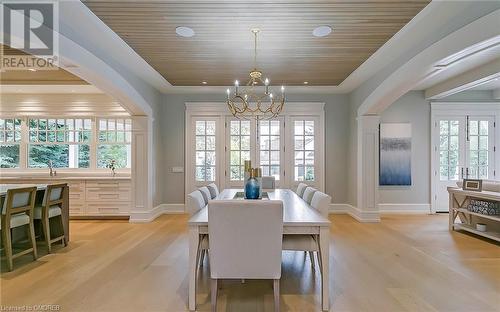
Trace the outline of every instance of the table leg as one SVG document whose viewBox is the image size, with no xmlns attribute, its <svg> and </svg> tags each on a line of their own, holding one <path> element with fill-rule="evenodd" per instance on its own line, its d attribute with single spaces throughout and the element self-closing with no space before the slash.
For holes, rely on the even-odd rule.
<svg viewBox="0 0 500 312">
<path fill-rule="evenodd" d="M 319 237 L 320 241 L 320 251 L 322 266 L 322 272 L 321 276 L 322 280 L 321 286 L 322 310 L 325 311 L 329 311 L 329 251 L 329 242 L 330 238 L 329 231 L 329 227 L 320 227 L 320 233 Z"/>
<path fill-rule="evenodd" d="M 199 241 L 199 228 L 195 225 L 191 225 L 189 228 L 189 289 L 188 300 L 189 310 L 192 311 L 196 310 L 196 296 L 197 260 L 197 256 Z"/>
</svg>

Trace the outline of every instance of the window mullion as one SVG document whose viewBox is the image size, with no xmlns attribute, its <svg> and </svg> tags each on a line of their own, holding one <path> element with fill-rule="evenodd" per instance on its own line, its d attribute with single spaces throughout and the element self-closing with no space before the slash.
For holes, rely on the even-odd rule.
<svg viewBox="0 0 500 312">
<path fill-rule="evenodd" d="M 28 152 L 29 136 L 28 117 L 22 119 L 21 126 L 21 140 L 19 143 L 19 154 L 20 152 L 19 159 L 19 168 L 22 169 L 27 169 L 28 159 Z"/>
</svg>

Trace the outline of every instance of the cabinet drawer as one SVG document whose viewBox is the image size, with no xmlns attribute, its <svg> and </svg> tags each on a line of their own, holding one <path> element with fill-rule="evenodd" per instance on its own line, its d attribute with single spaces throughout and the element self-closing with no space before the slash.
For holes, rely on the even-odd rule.
<svg viewBox="0 0 500 312">
<path fill-rule="evenodd" d="M 85 204 L 84 202 L 80 203 L 76 203 L 70 202 L 69 209 L 69 214 L 72 215 L 81 215 L 85 214 Z"/>
<path fill-rule="evenodd" d="M 131 181 L 108 181 L 105 180 L 101 181 L 87 181 L 86 183 L 86 187 L 89 188 L 109 188 L 122 189 L 126 189 L 130 190 L 131 188 Z"/>
<path fill-rule="evenodd" d="M 87 202 L 87 207 L 86 211 L 88 215 L 118 215 L 129 214 L 130 208 L 130 202 Z"/>
<path fill-rule="evenodd" d="M 86 197 L 87 201 L 97 200 L 104 201 L 131 201 L 131 195 L 130 190 L 113 189 L 109 188 L 110 189 L 94 188 L 87 188 Z"/>
</svg>

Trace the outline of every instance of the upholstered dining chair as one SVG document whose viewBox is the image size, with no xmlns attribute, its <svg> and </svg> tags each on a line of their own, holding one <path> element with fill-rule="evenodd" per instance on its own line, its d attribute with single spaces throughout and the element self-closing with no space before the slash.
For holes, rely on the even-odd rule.
<svg viewBox="0 0 500 312">
<path fill-rule="evenodd" d="M 317 190 L 315 188 L 308 186 L 304 191 L 302 198 L 305 201 L 309 204 L 311 204 L 312 198 L 314 194 Z"/>
<path fill-rule="evenodd" d="M 208 202 L 208 226 L 210 241 L 210 251 L 211 299 L 212 311 L 216 311 L 217 301 L 217 280 L 222 279 L 273 279 L 275 311 L 279 311 L 279 283 L 281 276 L 281 264 L 283 225 L 283 205 L 282 201 L 271 200 L 267 201 L 254 201 L 220 200 Z"/>
<path fill-rule="evenodd" d="M 307 184 L 301 183 L 299 183 L 297 187 L 296 194 L 300 197 L 302 197 L 306 188 L 308 187 Z"/>
<path fill-rule="evenodd" d="M 275 188 L 275 177 L 273 176 L 263 176 L 262 179 L 262 189 L 266 190 L 274 190 Z"/>
<path fill-rule="evenodd" d="M 204 198 L 200 190 L 196 190 L 187 195 L 187 200 L 186 204 L 187 208 L 187 212 L 193 215 L 206 206 Z M 205 234 L 199 234 L 199 245 L 197 251 L 197 256 L 196 261 L 199 266 L 202 266 L 205 256 L 208 250 L 209 246 L 208 236 Z"/>
<path fill-rule="evenodd" d="M 64 198 L 64 194 L 67 184 L 55 184 L 51 185 L 48 185 L 45 191 L 43 200 L 41 204 L 35 206 L 34 211 L 34 219 L 41 220 L 44 237 L 47 245 L 48 253 L 51 253 L 51 245 L 56 242 L 61 241 L 62 245 L 66 246 L 64 227 L 62 217 L 62 206 Z M 59 231 L 55 237 L 50 225 L 50 219 L 56 220 Z"/>
<path fill-rule="evenodd" d="M 219 191 L 217 185 L 214 183 L 210 183 L 212 184 L 207 185 L 207 189 L 208 188 L 210 192 L 211 198 L 212 199 L 216 198 L 219 194 Z"/>
<path fill-rule="evenodd" d="M 204 187 L 200 187 L 199 190 L 202 194 L 205 202 L 205 205 L 207 205 L 209 200 L 211 200 L 211 194 L 209 188 L 206 186 L 202 186 Z"/>
<path fill-rule="evenodd" d="M 32 252 L 35 261 L 37 258 L 37 252 L 33 220 L 33 213 L 37 187 L 28 187 L 26 188 L 8 189 L 2 209 L 1 220 L 1 231 L 3 243 L 6 255 L 7 263 L 9 271 L 12 271 L 13 267 L 13 259 Z M 13 254 L 11 229 L 27 225 L 27 230 L 28 238 L 31 243 L 31 248 Z"/>
<path fill-rule="evenodd" d="M 319 238 L 317 235 L 301 234 L 291 234 L 289 235 L 285 234 L 283 238 L 283 250 L 296 251 L 304 251 L 308 253 L 312 264 L 314 265 L 314 253 L 316 253 L 319 267 L 322 273 L 322 266 L 320 250 L 319 243 Z M 315 191 L 312 197 L 311 203 L 311 207 L 318 211 L 324 216 L 328 219 L 328 211 L 331 200 L 331 196 L 319 191 Z"/>
</svg>

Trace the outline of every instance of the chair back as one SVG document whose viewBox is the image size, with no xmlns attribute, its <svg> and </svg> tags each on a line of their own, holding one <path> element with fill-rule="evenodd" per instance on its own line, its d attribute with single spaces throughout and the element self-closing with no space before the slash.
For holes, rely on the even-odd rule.
<svg viewBox="0 0 500 312">
<path fill-rule="evenodd" d="M 212 199 L 216 198 L 219 194 L 219 191 L 217 185 L 214 183 L 210 183 L 212 184 L 207 185 L 207 189 L 208 188 L 210 192 L 211 198 Z"/>
<path fill-rule="evenodd" d="M 27 188 L 22 188 L 8 189 L 2 210 L 2 214 L 8 216 L 18 213 L 27 212 L 31 214 L 34 208 L 35 203 L 35 199 L 37 188 L 35 187 L 25 187 Z"/>
<path fill-rule="evenodd" d="M 206 206 L 205 201 L 203 196 L 200 190 L 196 190 L 187 195 L 187 212 L 191 214 L 191 215 L 197 212 Z"/>
<path fill-rule="evenodd" d="M 307 188 L 307 185 L 303 183 L 299 183 L 297 187 L 296 194 L 300 197 L 302 197 L 306 188 Z"/>
<path fill-rule="evenodd" d="M 216 279 L 279 279 L 281 275 L 281 266 L 283 223 L 283 202 L 278 200 L 261 201 L 243 200 L 218 200 L 208 202 L 209 249 L 211 278 Z"/>
<path fill-rule="evenodd" d="M 328 218 L 329 207 L 331 202 L 332 197 L 320 191 L 316 191 L 313 195 L 311 202 L 311 206 L 315 209 L 319 211 L 324 217 Z"/>
<path fill-rule="evenodd" d="M 211 200 L 211 195 L 209 190 L 208 187 L 204 186 L 202 188 L 201 186 L 198 190 L 201 192 L 204 199 L 205 205 L 208 204 L 208 201 Z"/>
<path fill-rule="evenodd" d="M 57 205 L 57 206 L 61 207 L 63 203 L 64 197 L 64 191 L 67 185 L 68 184 L 65 183 L 61 184 L 54 184 L 48 185 L 43 198 L 42 205 L 46 208 Z"/>
<path fill-rule="evenodd" d="M 273 176 L 263 176 L 262 179 L 262 189 L 271 189 L 269 190 L 275 189 L 275 177 Z"/>
<path fill-rule="evenodd" d="M 317 190 L 314 188 L 309 186 L 304 190 L 303 197 L 302 195 L 303 200 L 307 202 L 309 204 L 311 204 L 312 198 L 314 194 Z"/>
</svg>

